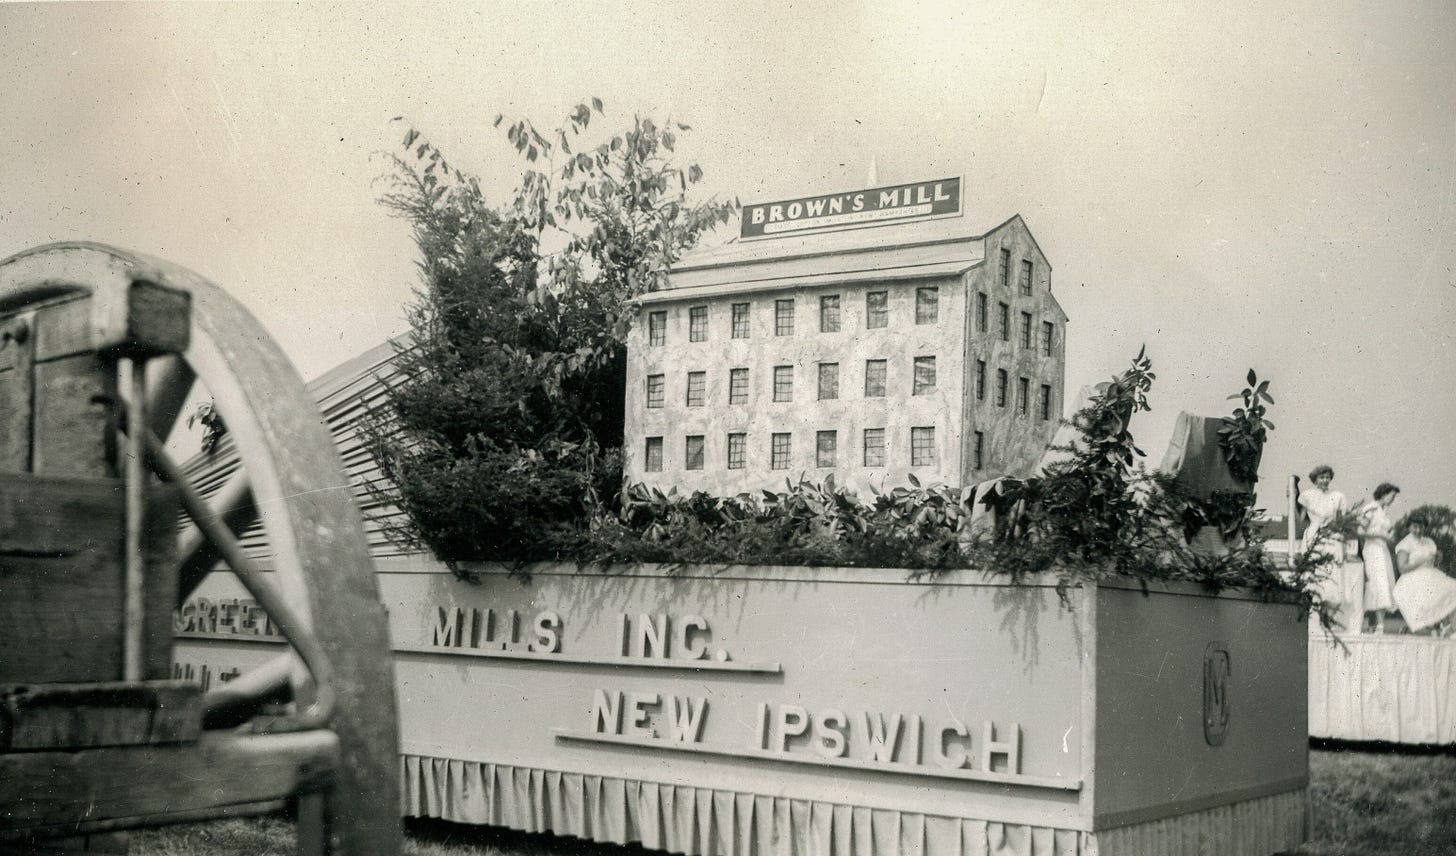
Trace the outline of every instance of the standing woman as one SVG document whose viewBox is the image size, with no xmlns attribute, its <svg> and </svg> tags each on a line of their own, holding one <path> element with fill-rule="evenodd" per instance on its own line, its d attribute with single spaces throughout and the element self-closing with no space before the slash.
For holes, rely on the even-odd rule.
<svg viewBox="0 0 1456 856">
<path fill-rule="evenodd" d="M 1337 538 L 1319 539 L 1319 532 L 1340 514 L 1348 510 L 1347 501 L 1343 493 L 1330 489 L 1334 473 L 1329 465 L 1320 465 L 1313 469 L 1309 476 L 1314 486 L 1302 492 L 1298 498 L 1298 503 L 1309 515 L 1309 523 L 1304 533 L 1302 546 L 1306 552 L 1318 545 L 1321 553 L 1332 555 L 1338 562 L 1344 558 L 1344 541 Z"/>
<path fill-rule="evenodd" d="M 1367 630 L 1373 625 L 1374 633 L 1384 633 L 1385 621 L 1388 612 L 1394 608 L 1393 593 L 1396 580 L 1391 548 L 1391 540 L 1395 527 L 1386 512 L 1399 493 L 1399 487 L 1387 482 L 1379 485 L 1374 492 L 1374 499 L 1364 504 L 1359 510 L 1365 580 L 1364 610 Z"/>
<path fill-rule="evenodd" d="M 1311 470 L 1310 479 L 1314 486 L 1302 492 L 1298 498 L 1298 503 L 1308 515 L 1309 521 L 1304 533 L 1302 546 L 1306 554 L 1328 557 L 1330 562 L 1318 587 L 1325 602 L 1338 606 L 1335 621 L 1344 632 L 1359 632 L 1364 621 L 1364 574 L 1359 562 L 1346 562 L 1344 535 L 1330 532 L 1330 524 L 1349 509 L 1343 493 L 1330 489 L 1334 473 L 1329 465 L 1321 465 Z"/>
</svg>

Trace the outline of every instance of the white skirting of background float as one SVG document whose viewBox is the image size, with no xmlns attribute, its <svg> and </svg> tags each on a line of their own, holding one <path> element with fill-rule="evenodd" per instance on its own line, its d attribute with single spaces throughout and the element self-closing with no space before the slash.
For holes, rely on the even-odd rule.
<svg viewBox="0 0 1456 856">
<path fill-rule="evenodd" d="M 1312 634 L 1309 643 L 1309 733 L 1311 737 L 1413 744 L 1456 744 L 1456 639 L 1403 635 L 1356 634 L 1339 636 L 1337 643 L 1321 634 Z"/>
<path fill-rule="evenodd" d="M 403 814 L 622 844 L 633 843 L 690 856 L 1066 856 L 1202 856 L 1231 853 L 1274 853 L 1296 848 L 1305 840 L 1308 822 L 1307 796 L 1303 788 L 1164 819 L 1099 831 L 1083 831 L 888 810 L 758 794 L 406 754 L 401 760 Z"/>
</svg>

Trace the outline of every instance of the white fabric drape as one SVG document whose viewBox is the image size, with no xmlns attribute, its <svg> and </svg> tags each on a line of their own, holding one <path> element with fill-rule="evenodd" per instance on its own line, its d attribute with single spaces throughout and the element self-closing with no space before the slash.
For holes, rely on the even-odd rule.
<svg viewBox="0 0 1456 856">
<path fill-rule="evenodd" d="M 1456 640 L 1427 637 L 1366 634 L 1340 637 L 1344 650 L 1315 635 L 1309 641 L 1309 733 L 1313 737 L 1415 744 L 1456 744 Z"/>
<path fill-rule="evenodd" d="M 1307 792 L 1298 790 L 1162 820 L 1093 833 L 973 819 L 938 816 L 745 793 L 406 754 L 401 758 L 403 814 L 619 843 L 639 842 L 645 847 L 694 856 L 1207 856 L 1260 856 L 1296 848 L 1305 840 L 1307 828 Z"/>
</svg>

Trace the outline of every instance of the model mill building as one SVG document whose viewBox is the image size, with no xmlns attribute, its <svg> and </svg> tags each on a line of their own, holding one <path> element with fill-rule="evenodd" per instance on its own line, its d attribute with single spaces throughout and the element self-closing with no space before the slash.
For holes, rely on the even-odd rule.
<svg viewBox="0 0 1456 856">
<path fill-rule="evenodd" d="M 1066 316 L 1052 293 L 1050 266 L 1019 214 L 982 234 L 967 234 L 961 217 L 735 242 L 689 255 L 673 268 L 665 289 L 643 295 L 629 339 L 624 450 L 628 480 L 658 487 L 726 495 L 834 475 L 836 484 L 860 492 L 905 484 L 912 474 L 922 484 L 969 484 L 997 476 L 1026 474 L 1042 455 L 1062 415 Z"/>
</svg>

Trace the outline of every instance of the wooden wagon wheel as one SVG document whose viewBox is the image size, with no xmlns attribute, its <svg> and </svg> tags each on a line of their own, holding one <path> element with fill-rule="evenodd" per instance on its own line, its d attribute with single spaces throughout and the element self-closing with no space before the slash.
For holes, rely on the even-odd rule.
<svg viewBox="0 0 1456 856">
<path fill-rule="evenodd" d="M 221 289 L 186 269 L 158 260 L 96 244 L 72 243 L 39 247 L 0 262 L 0 311 L 11 311 L 72 294 L 123 290 L 139 281 L 186 291 L 191 297 L 191 341 L 183 354 L 156 358 L 147 366 L 145 415 L 151 434 L 166 439 L 196 382 L 203 383 L 225 423 L 243 465 L 232 481 L 212 498 L 213 528 L 184 535 L 179 551 L 180 598 L 189 592 L 220 556 L 236 555 L 234 534 L 260 519 L 271 547 L 270 577 L 309 640 L 304 645 L 326 660 L 329 673 L 322 695 L 332 694 L 329 728 L 338 735 L 344 759 L 330 803 L 333 829 L 345 854 L 393 854 L 399 852 L 398 745 L 393 673 L 385 619 L 360 518 L 334 445 L 294 368 L 255 319 Z M 180 471 L 161 454 L 154 439 L 156 470 L 165 477 L 177 478 Z"/>
</svg>

